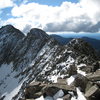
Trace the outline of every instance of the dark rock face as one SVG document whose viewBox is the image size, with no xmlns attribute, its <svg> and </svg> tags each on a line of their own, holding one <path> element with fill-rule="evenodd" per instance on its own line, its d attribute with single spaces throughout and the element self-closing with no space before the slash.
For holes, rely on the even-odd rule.
<svg viewBox="0 0 100 100">
<path fill-rule="evenodd" d="M 10 25 L 9 25 L 2 27 L 0 30 L 0 39 L 1 43 L 0 48 L 1 46 L 0 53 L 0 60 L 1 64 L 5 62 L 10 63 L 12 60 L 14 63 L 15 69 L 19 67 L 19 69 L 23 69 L 24 66 L 24 69 L 26 65 L 27 67 L 30 62 L 31 64 L 31 61 L 35 58 L 37 54 L 48 40 L 49 40 L 49 36 L 43 31 L 39 29 L 33 29 L 29 32 L 27 36 L 25 37 L 22 32 L 21 32 L 17 29 L 16 29 L 12 26 Z"/>
<path fill-rule="evenodd" d="M 31 36 L 33 35 L 34 38 L 43 38 L 41 39 L 46 38 L 48 39 L 50 37 L 46 34 L 47 33 L 43 31 L 43 30 L 35 28 L 33 28 L 33 30 L 32 28 L 28 34 L 28 36 L 32 35 Z"/>
<path fill-rule="evenodd" d="M 24 38 L 24 34 L 20 31 L 19 30 L 14 28 L 14 27 L 10 25 L 6 25 L 8 26 L 5 26 L 1 28 L 0 29 L 0 64 L 4 63 L 5 62 L 9 63 L 9 62 L 14 58 L 9 56 L 12 55 L 13 50 L 19 41 L 23 38 Z"/>
<path fill-rule="evenodd" d="M 13 54 L 16 56 L 14 63 L 15 61 L 15 67 L 18 68 L 19 67 L 23 69 L 23 66 L 25 69 L 26 66 L 30 66 L 29 65 L 36 56 L 37 54 L 45 44 L 48 40 L 49 38 L 45 32 L 41 30 L 37 29 L 32 29 L 24 39 L 17 44 L 14 50 L 15 51 L 17 51 Z"/>
</svg>

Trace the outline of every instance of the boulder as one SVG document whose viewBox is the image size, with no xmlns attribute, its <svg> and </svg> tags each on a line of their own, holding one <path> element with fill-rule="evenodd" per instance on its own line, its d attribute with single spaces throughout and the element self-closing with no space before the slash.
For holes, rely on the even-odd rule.
<svg viewBox="0 0 100 100">
<path fill-rule="evenodd" d="M 88 91 L 86 91 L 85 96 L 86 98 L 89 98 L 91 100 L 92 98 L 95 98 L 95 100 L 98 100 L 96 99 L 96 95 L 99 95 L 100 96 L 100 90 L 99 87 L 97 85 L 92 86 Z M 94 100 L 94 99 L 93 99 Z"/>
<path fill-rule="evenodd" d="M 37 92 L 39 93 L 35 93 L 33 96 L 34 99 L 38 98 L 43 95 L 42 92 Z"/>
<path fill-rule="evenodd" d="M 74 85 L 70 85 L 70 86 L 66 84 L 64 84 L 52 83 L 51 86 L 58 87 L 56 88 L 62 89 L 66 91 L 75 91 L 76 89 Z"/>
<path fill-rule="evenodd" d="M 36 82 L 32 81 L 28 86 L 38 86 L 42 83 L 40 82 Z"/>
<path fill-rule="evenodd" d="M 95 71 L 97 72 L 87 74 L 86 78 L 87 77 L 90 81 L 97 82 L 95 81 L 100 81 L 100 70 Z"/>
<path fill-rule="evenodd" d="M 69 98 L 68 94 L 71 95 L 69 92 L 71 91 L 71 93 L 72 91 L 75 96 L 77 95 L 75 86 L 72 85 L 70 86 L 66 84 L 66 79 L 63 79 L 59 78 L 58 81 L 58 83 L 47 83 L 49 84 L 38 82 L 32 82 L 26 87 L 24 91 L 25 99 L 34 99 L 38 98 L 43 95 L 44 98 L 48 96 L 51 97 L 55 97 L 55 98 L 59 95 L 57 94 L 61 94 L 62 92 L 63 96 L 62 97 L 66 95 L 65 99 L 66 98 Z M 58 96 L 61 97 L 61 95 Z"/>
<path fill-rule="evenodd" d="M 25 91 L 25 98 L 30 99 L 34 98 L 34 99 L 42 95 L 42 93 L 40 93 L 41 89 L 45 86 L 41 84 L 43 83 L 37 82 L 32 83 L 34 84 L 30 84 L 25 88 L 24 93 Z"/>
<path fill-rule="evenodd" d="M 99 62 L 95 62 L 91 65 L 84 66 L 80 68 L 81 70 L 86 72 L 87 73 L 92 73 L 97 71 L 100 67 L 100 66 Z"/>
<path fill-rule="evenodd" d="M 67 84 L 66 81 L 66 79 L 61 79 L 63 78 L 58 77 L 57 82 L 59 84 Z"/>
<path fill-rule="evenodd" d="M 85 92 L 86 94 L 86 90 L 87 91 L 95 84 L 93 82 L 89 81 L 86 86 Z"/>
<path fill-rule="evenodd" d="M 76 87 L 80 87 L 81 91 L 84 92 L 85 92 L 86 86 L 88 82 L 88 79 L 84 76 L 80 74 L 77 74 L 76 78 L 75 79 L 74 84 Z"/>
<path fill-rule="evenodd" d="M 52 86 L 45 86 L 42 90 L 43 95 L 45 96 L 49 96 L 53 97 L 55 93 L 56 94 L 60 89 L 59 88 Z"/>
<path fill-rule="evenodd" d="M 77 67 L 74 65 L 70 65 L 70 66 L 67 70 L 67 72 L 69 75 L 70 76 L 77 74 Z"/>
</svg>

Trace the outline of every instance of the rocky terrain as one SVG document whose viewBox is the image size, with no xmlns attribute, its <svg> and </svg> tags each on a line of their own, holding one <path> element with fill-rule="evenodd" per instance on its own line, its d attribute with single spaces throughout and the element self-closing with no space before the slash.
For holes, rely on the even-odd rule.
<svg viewBox="0 0 100 100">
<path fill-rule="evenodd" d="M 97 39 L 93 39 L 96 37 L 92 38 L 86 37 L 81 37 L 81 40 L 82 38 L 85 42 L 86 41 L 91 45 L 93 45 L 91 46 L 95 49 L 99 56 L 100 58 L 100 38 L 99 40 Z M 59 35 L 51 34 L 50 36 L 54 38 L 56 40 L 62 45 L 66 45 L 67 43 L 73 39 L 74 38 L 63 37 Z"/>
<path fill-rule="evenodd" d="M 0 28 L 0 100 L 99 100 L 100 96 L 100 63 L 98 57 L 98 56 L 95 51 L 90 44 L 81 39 L 75 39 L 71 40 L 68 44 L 62 46 L 53 38 L 48 35 L 42 30 L 34 28 L 30 30 L 26 37 L 22 32 L 10 25 L 7 25 Z"/>
</svg>

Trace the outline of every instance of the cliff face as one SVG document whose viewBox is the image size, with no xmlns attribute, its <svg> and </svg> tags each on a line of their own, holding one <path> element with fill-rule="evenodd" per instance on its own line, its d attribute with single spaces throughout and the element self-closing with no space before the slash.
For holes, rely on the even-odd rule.
<svg viewBox="0 0 100 100">
<path fill-rule="evenodd" d="M 46 82 L 56 83 L 59 77 L 64 78 L 69 78 L 74 75 L 80 74 L 86 77 L 87 73 L 95 72 L 98 68 L 99 70 L 99 65 L 95 65 L 95 64 L 98 60 L 98 58 L 96 54 L 94 49 L 86 42 L 81 39 L 74 39 L 64 46 L 59 45 L 59 43 L 48 35 L 43 31 L 39 29 L 31 29 L 27 36 L 24 36 L 22 32 L 10 25 L 9 25 L 2 27 L 0 30 L 0 79 L 0 97 L 5 100 L 17 100 L 22 97 L 23 97 L 25 87 L 31 82 L 33 81 Z"/>
</svg>

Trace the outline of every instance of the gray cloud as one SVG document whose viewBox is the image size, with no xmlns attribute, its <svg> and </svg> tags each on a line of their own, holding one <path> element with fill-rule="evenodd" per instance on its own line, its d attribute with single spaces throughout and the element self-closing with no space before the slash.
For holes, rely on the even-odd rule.
<svg viewBox="0 0 100 100">
<path fill-rule="evenodd" d="M 99 22 L 96 24 L 91 26 L 88 30 L 88 31 L 93 33 L 94 32 L 99 32 L 100 30 L 100 22 Z"/>
<path fill-rule="evenodd" d="M 67 22 L 59 23 L 51 23 L 47 24 L 45 28 L 44 29 L 45 31 L 50 32 L 77 32 L 75 33 L 82 32 L 89 32 L 93 33 L 98 32 L 100 31 L 100 22 L 96 23 L 98 24 L 92 25 L 92 23 L 90 22 L 86 22 L 88 23 L 84 22 L 83 24 L 83 22 L 75 24 L 74 22 L 75 27 L 70 25 L 70 23 L 74 24 L 73 23 L 72 21 L 65 21 Z"/>
<path fill-rule="evenodd" d="M 23 33 L 28 33 L 29 31 L 32 27 L 31 25 L 26 24 L 23 30 L 22 29 Z"/>
<path fill-rule="evenodd" d="M 44 28 L 45 31 L 50 32 L 67 32 L 65 31 L 70 32 L 98 32 L 100 27 L 100 23 L 98 23 L 95 25 L 93 25 L 91 21 L 87 16 L 86 14 L 86 16 L 82 16 L 79 18 L 75 17 L 77 18 L 71 18 L 67 20 L 63 21 L 65 22 L 59 23 L 50 23 L 46 24 L 46 26 Z"/>
</svg>

